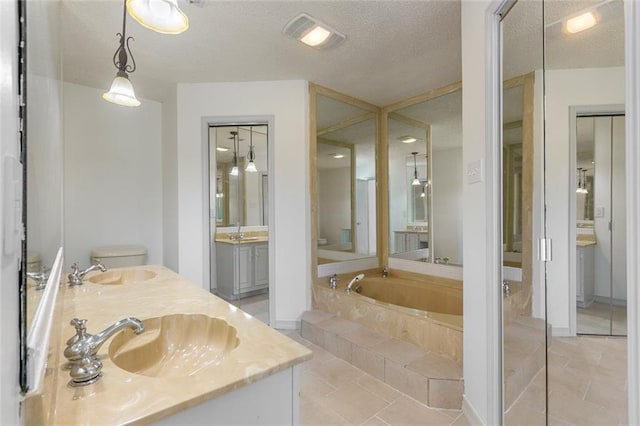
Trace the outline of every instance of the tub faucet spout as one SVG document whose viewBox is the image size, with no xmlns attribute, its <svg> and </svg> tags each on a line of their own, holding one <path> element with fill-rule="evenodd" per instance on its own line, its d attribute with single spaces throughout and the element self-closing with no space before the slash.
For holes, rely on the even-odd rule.
<svg viewBox="0 0 640 426">
<path fill-rule="evenodd" d="M 349 293 L 350 293 L 354 284 L 360 280 L 361 280 L 364 278 L 364 274 L 360 274 L 356 276 L 349 282 L 349 283 L 346 288 L 346 292 Z"/>
</svg>

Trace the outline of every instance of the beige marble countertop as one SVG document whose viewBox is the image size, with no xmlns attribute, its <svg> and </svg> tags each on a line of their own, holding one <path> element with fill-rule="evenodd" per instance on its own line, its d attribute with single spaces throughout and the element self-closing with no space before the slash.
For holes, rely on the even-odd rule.
<svg viewBox="0 0 640 426">
<path fill-rule="evenodd" d="M 424 234 L 428 234 L 428 231 L 424 230 L 396 230 L 392 232 L 399 233 L 415 233 Z"/>
<path fill-rule="evenodd" d="M 313 353 L 308 349 L 226 302 L 164 267 L 148 265 L 131 269 L 146 269 L 156 272 L 157 276 L 151 280 L 117 285 L 94 284 L 87 280 L 97 273 L 88 274 L 82 287 L 69 288 L 64 284 L 59 295 L 63 300 L 58 328 L 59 338 L 53 341 L 42 393 L 54 392 L 54 398 L 39 397 L 44 401 L 51 399 L 50 405 L 39 408 L 42 412 L 27 414 L 27 424 L 35 424 L 39 418 L 48 424 L 66 425 L 121 424 L 148 424 L 239 388 L 310 359 Z M 95 384 L 75 388 L 68 386 L 69 376 L 62 353 L 67 339 L 75 334 L 69 321 L 75 317 L 87 320 L 87 332 L 94 334 L 123 318 L 133 316 L 142 320 L 174 313 L 189 314 L 202 314 L 223 319 L 236 328 L 239 345 L 217 364 L 206 367 L 190 377 L 150 377 L 125 371 L 114 364 L 108 356 L 110 339 L 103 345 L 98 353 L 103 364 L 103 377 Z"/>
<path fill-rule="evenodd" d="M 241 244 L 259 243 L 263 243 L 268 242 L 268 237 L 246 237 L 248 238 L 240 239 L 240 240 L 225 238 L 217 238 L 216 237 L 215 242 L 238 245 Z"/>
<path fill-rule="evenodd" d="M 596 245 L 596 241 L 594 240 L 577 240 L 576 242 L 576 246 L 579 247 L 585 247 L 589 246 Z"/>
</svg>

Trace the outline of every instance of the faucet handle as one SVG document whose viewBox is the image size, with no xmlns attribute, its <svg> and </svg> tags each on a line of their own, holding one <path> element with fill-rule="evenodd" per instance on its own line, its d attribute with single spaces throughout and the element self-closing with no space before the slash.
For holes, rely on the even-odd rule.
<svg viewBox="0 0 640 426">
<path fill-rule="evenodd" d="M 86 337 L 86 325 L 87 319 L 82 319 L 74 318 L 70 321 L 70 325 L 75 327 L 76 334 L 71 337 L 71 338 L 67 340 L 66 345 L 72 345 L 77 342 L 81 339 Z"/>
</svg>

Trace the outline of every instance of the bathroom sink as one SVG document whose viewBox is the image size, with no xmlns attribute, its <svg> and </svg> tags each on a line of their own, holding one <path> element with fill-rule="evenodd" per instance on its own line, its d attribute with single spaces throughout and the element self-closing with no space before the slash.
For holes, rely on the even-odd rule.
<svg viewBox="0 0 640 426">
<path fill-rule="evenodd" d="M 156 277 L 157 273 L 149 270 L 141 269 L 131 269 L 129 270 L 117 270 L 109 271 L 90 277 L 88 280 L 93 283 L 99 284 L 114 285 L 125 284 L 135 282 L 147 281 Z"/>
<path fill-rule="evenodd" d="M 109 357 L 119 367 L 130 372 L 152 377 L 184 377 L 194 375 L 204 368 L 220 362 L 239 344 L 235 328 L 222 319 L 199 314 L 176 314 L 143 320 L 145 331 L 137 336 L 131 329 L 126 329 L 115 336 L 109 347 Z"/>
</svg>

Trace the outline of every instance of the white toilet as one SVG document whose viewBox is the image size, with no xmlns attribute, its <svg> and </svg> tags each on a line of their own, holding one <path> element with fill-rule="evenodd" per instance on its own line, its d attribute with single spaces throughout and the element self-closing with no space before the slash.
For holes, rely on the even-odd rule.
<svg viewBox="0 0 640 426">
<path fill-rule="evenodd" d="M 143 246 L 109 246 L 94 248 L 91 252 L 91 265 L 99 261 L 108 269 L 144 265 L 147 263 L 147 249 Z"/>
</svg>

